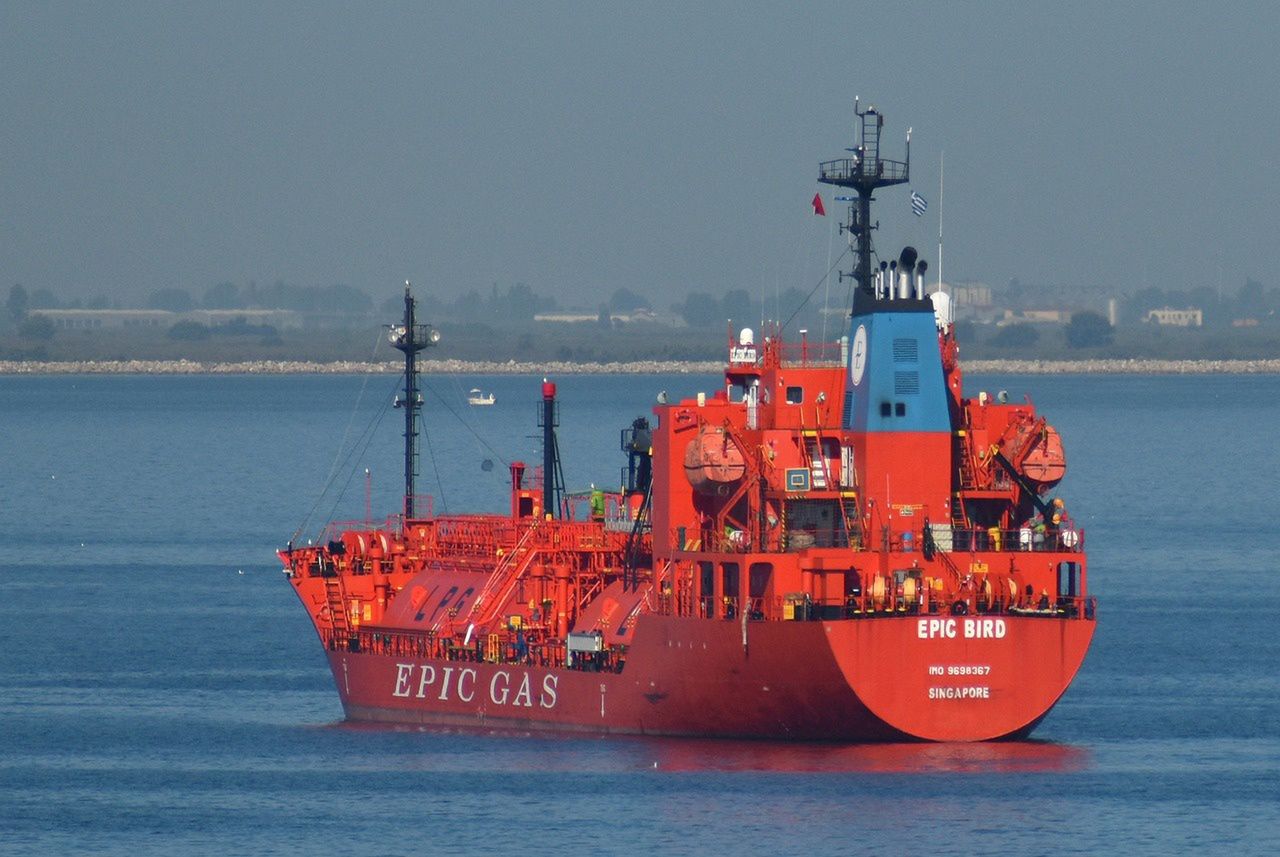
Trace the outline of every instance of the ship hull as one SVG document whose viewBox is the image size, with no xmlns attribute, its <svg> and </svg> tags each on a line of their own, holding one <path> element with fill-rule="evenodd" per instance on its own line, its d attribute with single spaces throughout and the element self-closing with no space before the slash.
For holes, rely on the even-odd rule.
<svg viewBox="0 0 1280 857">
<path fill-rule="evenodd" d="M 620 674 L 526 664 L 407 657 L 383 652 L 329 651 L 329 660 L 348 720 L 581 732 L 867 742 L 904 740 L 967 741 L 1025 737 L 1058 701 L 1083 661 L 1095 622 L 1046 616 L 958 617 L 895 617 L 827 622 L 721 622 L 655 615 L 640 617 L 625 667 Z"/>
</svg>

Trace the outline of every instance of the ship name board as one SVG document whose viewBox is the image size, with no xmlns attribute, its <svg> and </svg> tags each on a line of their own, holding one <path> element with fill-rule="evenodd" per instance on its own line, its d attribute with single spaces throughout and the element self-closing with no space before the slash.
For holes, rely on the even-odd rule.
<svg viewBox="0 0 1280 857">
<path fill-rule="evenodd" d="M 430 664 L 397 663 L 395 682 L 392 693 L 394 697 L 424 699 L 429 697 L 443 701 L 454 699 L 467 704 L 485 698 L 494 705 L 503 705 L 516 707 L 553 709 L 558 701 L 558 677 L 552 674 L 544 674 L 539 682 L 529 670 L 496 670 L 489 679 L 486 686 L 474 668 L 446 666 L 438 668 Z"/>
<path fill-rule="evenodd" d="M 1003 639 L 1007 634 L 1007 625 L 1003 619 L 977 618 L 967 618 L 960 620 L 953 618 L 931 618 L 917 620 L 917 635 L 919 639 L 953 639 L 960 637 L 967 639 Z"/>
</svg>

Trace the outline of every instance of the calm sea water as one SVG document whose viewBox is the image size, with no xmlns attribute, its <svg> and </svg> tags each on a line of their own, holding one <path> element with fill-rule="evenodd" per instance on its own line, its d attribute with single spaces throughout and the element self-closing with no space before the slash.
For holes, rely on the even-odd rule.
<svg viewBox="0 0 1280 857">
<path fill-rule="evenodd" d="M 1065 436 L 1070 465 L 1063 493 L 1088 535 L 1093 590 L 1101 599 L 1099 630 L 1081 675 L 1030 743 L 993 745 L 815 746 L 745 742 L 498 735 L 346 726 L 321 651 L 273 556 L 314 508 L 302 539 L 328 518 L 363 518 L 367 467 L 374 509 L 397 507 L 400 412 L 379 418 L 396 382 L 390 377 L 0 378 L 0 545 L 0 592 L 0 854 L 250 853 L 254 854 L 585 853 L 815 853 L 1277 852 L 1280 848 L 1280 580 L 1277 568 L 1280 377 L 1067 377 L 970 379 L 970 388 L 1029 393 Z M 506 460 L 534 460 L 539 378 L 435 378 L 419 489 L 450 511 L 503 508 Z M 714 378 L 678 377 L 561 378 L 562 444 L 570 488 L 618 481 L 618 432 L 664 388 L 674 396 L 714 387 Z M 495 408 L 468 409 L 462 395 L 473 384 L 497 392 Z"/>
</svg>

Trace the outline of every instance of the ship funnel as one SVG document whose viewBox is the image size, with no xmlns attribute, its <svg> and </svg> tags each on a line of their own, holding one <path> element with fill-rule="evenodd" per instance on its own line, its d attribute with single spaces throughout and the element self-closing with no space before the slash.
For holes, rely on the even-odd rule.
<svg viewBox="0 0 1280 857">
<path fill-rule="evenodd" d="M 923 300 L 926 297 L 925 274 L 928 268 L 928 263 L 924 260 L 919 260 L 916 266 L 917 277 L 916 284 L 916 297 Z"/>
<path fill-rule="evenodd" d="M 905 246 L 900 254 L 899 261 L 899 266 L 907 271 L 907 273 L 911 273 L 915 266 L 918 256 L 917 250 L 910 246 Z"/>
<path fill-rule="evenodd" d="M 887 274 L 886 289 L 886 297 L 892 300 L 896 295 L 898 279 L 898 265 L 897 260 L 891 260 L 889 264 L 889 270 Z"/>
<path fill-rule="evenodd" d="M 899 299 L 911 299 L 914 287 L 914 270 L 918 253 L 912 246 L 905 246 L 901 252 L 898 262 L 899 275 L 897 285 Z"/>
<path fill-rule="evenodd" d="M 543 510 L 548 518 L 560 516 L 560 501 L 562 494 L 562 477 L 560 468 L 557 437 L 555 429 L 558 425 L 556 399 L 557 389 L 555 384 L 544 377 L 542 384 L 543 405 L 540 423 L 543 430 Z"/>
</svg>

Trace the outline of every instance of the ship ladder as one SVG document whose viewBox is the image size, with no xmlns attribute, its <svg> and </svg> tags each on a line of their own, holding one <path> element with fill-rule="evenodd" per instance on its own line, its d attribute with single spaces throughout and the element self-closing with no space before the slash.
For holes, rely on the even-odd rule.
<svg viewBox="0 0 1280 857">
<path fill-rule="evenodd" d="M 964 435 L 957 432 L 953 448 L 955 456 L 959 464 L 959 479 L 961 489 L 971 489 L 976 487 L 975 475 Z"/>
<path fill-rule="evenodd" d="M 517 564 L 512 564 L 506 576 L 502 589 L 498 590 L 498 596 L 490 602 L 488 608 L 474 619 L 477 626 L 484 626 L 494 619 L 503 606 L 507 604 L 518 583 L 541 552 L 535 549 L 530 549 L 525 554 L 522 560 Z M 479 610 L 481 605 L 478 600 L 471 610 L 474 616 Z"/>
<path fill-rule="evenodd" d="M 841 512 L 844 523 L 846 539 L 846 548 L 861 544 L 862 534 L 861 520 L 858 511 L 856 494 L 850 495 L 846 493 L 841 502 Z"/>
<path fill-rule="evenodd" d="M 539 523 L 534 523 L 494 570 L 488 582 L 472 604 L 471 612 L 474 623 L 482 626 L 488 622 L 505 603 L 516 583 L 540 552 L 531 548 L 528 544 L 539 527 Z M 491 602 L 490 598 L 496 593 L 501 594 Z"/>
<path fill-rule="evenodd" d="M 954 530 L 963 530 L 967 528 L 967 525 L 962 496 L 958 491 L 954 496 L 951 508 L 951 522 Z"/>
<path fill-rule="evenodd" d="M 580 614 L 589 603 L 593 600 L 603 591 L 605 584 L 603 574 L 594 578 L 582 592 L 578 600 L 576 611 Z"/>
<path fill-rule="evenodd" d="M 828 483 L 828 477 L 825 458 L 821 452 L 820 438 L 815 436 L 805 437 L 805 447 L 811 473 L 811 487 L 815 490 L 826 490 Z"/>
<path fill-rule="evenodd" d="M 955 587 L 953 593 L 959 592 L 962 586 L 963 580 L 963 576 L 958 567 L 951 558 L 947 552 L 939 550 L 934 553 L 945 569 L 950 572 Z"/>
<path fill-rule="evenodd" d="M 329 613 L 330 628 L 335 642 L 340 639 L 344 640 L 348 638 L 350 630 L 345 596 L 341 582 L 341 577 L 324 577 L 326 605 Z"/>
</svg>

